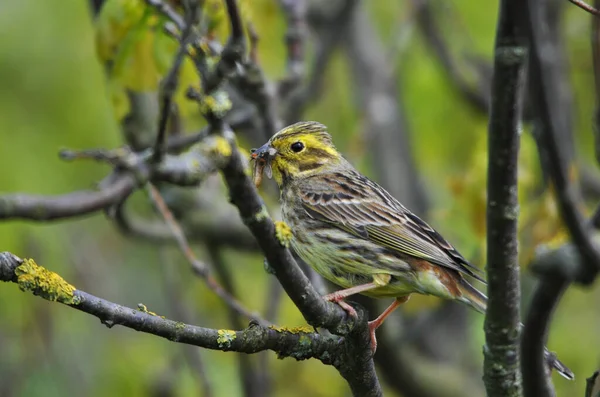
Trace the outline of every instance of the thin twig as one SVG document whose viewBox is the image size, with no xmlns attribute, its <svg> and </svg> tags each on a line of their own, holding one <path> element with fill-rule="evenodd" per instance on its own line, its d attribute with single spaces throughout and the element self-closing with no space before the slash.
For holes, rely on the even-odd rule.
<svg viewBox="0 0 600 397">
<path fill-rule="evenodd" d="M 243 251 L 255 252 L 259 249 L 256 241 L 246 228 L 229 214 L 216 214 L 209 211 L 194 210 L 186 212 L 185 222 L 181 225 L 189 241 L 198 242 L 207 242 L 212 245 Z M 168 225 L 160 221 L 152 221 L 133 215 L 127 210 L 126 201 L 116 206 L 110 214 L 119 230 L 126 236 L 152 243 L 164 244 L 177 243 Z"/>
<path fill-rule="evenodd" d="M 568 1 L 582 9 L 588 12 L 596 17 L 600 17 L 600 10 L 592 6 L 581 0 L 568 0 Z"/>
<path fill-rule="evenodd" d="M 179 77 L 179 70 L 187 53 L 187 46 L 193 39 L 193 27 L 199 3 L 198 1 L 186 1 L 185 25 L 182 32 L 180 44 L 177 51 L 172 65 L 163 81 L 161 92 L 161 108 L 157 135 L 154 147 L 154 151 L 152 159 L 154 163 L 159 163 L 166 152 L 166 147 L 165 143 L 166 137 L 167 124 L 170 117 L 173 103 L 173 96 L 177 88 Z"/>
<path fill-rule="evenodd" d="M 239 369 L 243 392 L 245 397 L 260 397 L 269 395 L 268 391 L 270 386 L 267 382 L 266 375 L 267 367 L 259 366 L 256 365 L 257 361 L 247 355 L 238 355 Z M 207 248 L 214 268 L 225 290 L 232 295 L 236 295 L 236 291 L 233 278 L 224 261 L 219 247 L 211 244 L 207 244 Z M 235 330 L 243 327 L 238 313 L 229 307 L 229 317 L 231 325 Z M 264 356 L 264 353 L 259 354 Z"/>
<path fill-rule="evenodd" d="M 279 0 L 280 6 L 283 11 L 286 20 L 287 28 L 285 35 L 285 39 L 287 51 L 287 76 L 280 82 L 279 91 L 279 95 L 284 98 L 301 83 L 304 76 L 305 62 L 305 53 L 304 44 L 307 33 L 306 30 L 306 17 L 307 7 L 306 0 Z"/>
<path fill-rule="evenodd" d="M 474 109 L 485 114 L 488 112 L 490 100 L 489 93 L 484 87 L 475 87 L 467 81 L 461 68 L 457 63 L 448 46 L 444 36 L 435 20 L 433 2 L 430 0 L 411 0 L 416 13 L 418 25 L 427 44 L 442 66 L 442 71 L 446 74 L 450 81 L 462 95 L 462 96 Z"/>
<path fill-rule="evenodd" d="M 284 98 L 285 104 L 283 111 L 283 118 L 286 125 L 294 123 L 300 119 L 309 103 L 314 103 L 314 101 L 321 93 L 324 80 L 326 75 L 325 70 L 335 52 L 335 49 L 342 40 L 346 31 L 346 27 L 350 20 L 351 14 L 354 8 L 359 2 L 356 0 L 344 0 L 335 16 L 331 17 L 326 20 L 315 21 L 314 27 L 318 36 L 316 53 L 311 68 L 308 80 L 304 85 L 293 90 Z M 320 2 L 314 2 L 315 6 L 325 4 Z"/>
<path fill-rule="evenodd" d="M 146 0 L 147 4 L 155 8 L 169 19 L 176 25 L 179 30 L 183 31 L 186 27 L 186 22 L 182 16 L 166 2 L 162 0 Z"/>
<path fill-rule="evenodd" d="M 150 182 L 147 186 L 148 194 L 156 208 L 161 214 L 165 221 L 168 225 L 182 252 L 192 267 L 193 271 L 199 276 L 204 279 L 208 288 L 223 300 L 226 304 L 240 315 L 252 320 L 261 325 L 268 325 L 268 323 L 256 314 L 251 312 L 220 286 L 218 282 L 213 278 L 207 265 L 197 259 L 187 240 L 186 236 L 164 201 L 158 190 Z"/>
</svg>

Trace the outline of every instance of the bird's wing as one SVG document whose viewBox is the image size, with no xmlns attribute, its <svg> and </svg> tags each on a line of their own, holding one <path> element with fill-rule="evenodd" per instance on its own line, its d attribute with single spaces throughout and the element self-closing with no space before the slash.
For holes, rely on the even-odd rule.
<svg viewBox="0 0 600 397">
<path fill-rule="evenodd" d="M 330 224 L 356 236 L 370 241 L 403 255 L 407 255 L 463 273 L 485 282 L 480 274 L 481 270 L 471 264 L 449 243 L 437 232 L 425 222 L 409 211 L 386 191 L 374 182 L 357 173 L 350 177 L 339 172 L 325 177 L 325 184 L 321 175 L 321 183 L 303 183 L 298 193 L 303 207 L 310 217 Z"/>
</svg>

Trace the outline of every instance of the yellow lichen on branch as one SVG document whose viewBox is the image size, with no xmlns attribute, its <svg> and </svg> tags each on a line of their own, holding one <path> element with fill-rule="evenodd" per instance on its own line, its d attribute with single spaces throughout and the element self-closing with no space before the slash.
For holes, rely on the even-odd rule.
<svg viewBox="0 0 600 397">
<path fill-rule="evenodd" d="M 275 230 L 276 236 L 283 247 L 289 247 L 292 237 L 292 233 L 291 229 L 285 222 L 281 221 L 275 221 Z"/>
<path fill-rule="evenodd" d="M 78 305 L 79 299 L 73 295 L 76 288 L 67 282 L 58 274 L 38 265 L 33 259 L 24 259 L 22 264 L 15 269 L 15 273 L 17 276 L 17 282 L 21 291 L 28 291 L 45 299 L 51 301 L 56 301 L 70 305 Z"/>
<path fill-rule="evenodd" d="M 278 332 L 285 332 L 293 334 L 308 334 L 313 333 L 316 331 L 314 329 L 308 326 L 289 327 L 272 325 L 268 328 Z"/>
<path fill-rule="evenodd" d="M 217 342 L 219 347 L 222 348 L 228 348 L 231 346 L 231 342 L 235 340 L 236 338 L 236 332 L 232 330 L 227 330 L 220 329 L 218 332 Z"/>
</svg>

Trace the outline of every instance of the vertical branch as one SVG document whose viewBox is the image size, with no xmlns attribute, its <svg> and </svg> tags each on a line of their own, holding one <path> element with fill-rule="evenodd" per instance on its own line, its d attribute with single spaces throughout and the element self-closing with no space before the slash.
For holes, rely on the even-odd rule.
<svg viewBox="0 0 600 397">
<path fill-rule="evenodd" d="M 561 108 L 561 93 L 556 84 L 560 79 L 556 66 L 559 62 L 557 53 L 552 45 L 547 6 L 544 2 L 529 0 L 523 10 L 527 31 L 531 45 L 531 53 L 530 62 L 532 86 L 532 101 L 535 105 L 541 129 L 541 142 L 548 159 L 548 170 L 550 179 L 553 184 L 560 213 L 582 260 L 578 263 L 570 262 L 538 269 L 541 279 L 526 321 L 522 344 L 523 358 L 522 366 L 524 391 L 526 396 L 547 397 L 555 395 L 551 381 L 546 372 L 546 364 L 543 358 L 543 345 L 547 336 L 552 313 L 569 282 L 575 280 L 584 284 L 592 282 L 596 276 L 600 265 L 600 257 L 590 237 L 589 226 L 579 209 L 582 204 L 581 198 L 570 177 L 572 166 L 563 146 L 559 142 L 559 138 L 569 127 Z"/>
<path fill-rule="evenodd" d="M 527 56 L 527 46 L 522 25 L 520 0 L 503 0 L 500 4 L 500 10 L 496 36 L 494 70 L 488 142 L 487 229 L 487 252 L 489 301 L 484 325 L 486 338 L 484 366 L 484 380 L 488 396 L 522 396 L 522 389 L 519 363 L 520 295 L 517 230 L 518 213 L 517 174 L 520 128 Z"/>
</svg>

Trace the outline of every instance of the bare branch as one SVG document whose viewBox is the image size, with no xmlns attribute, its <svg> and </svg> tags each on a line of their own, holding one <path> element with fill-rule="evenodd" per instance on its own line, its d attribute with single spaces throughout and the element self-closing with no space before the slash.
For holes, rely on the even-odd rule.
<svg viewBox="0 0 600 397">
<path fill-rule="evenodd" d="M 582 206 L 581 198 L 570 177 L 570 172 L 573 165 L 565 152 L 565 148 L 559 144 L 559 138 L 569 127 L 560 105 L 560 93 L 555 83 L 560 80 L 557 69 L 552 66 L 558 64 L 557 53 L 552 48 L 547 19 L 548 9 L 540 2 L 529 0 L 521 13 L 527 21 L 526 25 L 531 47 L 530 63 L 532 86 L 532 101 L 536 107 L 541 129 L 541 145 L 548 159 L 547 163 L 550 178 L 554 186 L 561 215 L 571 235 L 573 243 L 582 259 L 576 262 L 551 262 L 552 266 L 536 266 L 534 269 L 541 279 L 526 321 L 522 344 L 523 356 L 522 367 L 524 391 L 526 396 L 547 397 L 554 396 L 554 390 L 546 370 L 546 364 L 543 358 L 543 345 L 547 336 L 552 312 L 557 305 L 564 290 L 572 280 L 587 284 L 594 280 L 600 267 L 600 257 L 596 247 L 591 240 L 590 227 L 579 210 Z"/>
<path fill-rule="evenodd" d="M 104 209 L 121 201 L 133 192 L 137 186 L 136 178 L 130 174 L 115 174 L 105 179 L 109 184 L 104 188 L 95 191 L 89 190 L 79 191 L 62 195 L 45 195 L 11 194 L 0 196 L 0 219 L 25 219 L 39 221 L 48 221 L 81 216 Z"/>
<path fill-rule="evenodd" d="M 549 325 L 551 321 L 551 317 L 570 281 L 557 275 L 544 276 L 535 291 L 525 321 L 525 329 L 522 339 L 522 368 L 524 395 L 528 397 L 546 397 L 556 396 L 550 378 L 550 366 L 554 363 L 546 361 L 544 346 L 548 338 Z"/>
<path fill-rule="evenodd" d="M 308 82 L 302 86 L 298 87 L 285 96 L 285 104 L 282 117 L 285 124 L 290 124 L 299 120 L 304 112 L 309 102 L 314 101 L 315 97 L 319 96 L 322 88 L 326 67 L 335 52 L 335 49 L 342 39 L 351 15 L 353 9 L 359 1 L 355 0 L 342 0 L 338 10 L 333 16 L 322 18 L 315 15 L 309 15 L 308 19 L 319 37 L 318 43 Z M 326 5 L 328 3 L 314 2 L 315 7 Z M 308 14 L 317 14 L 313 12 Z"/>
<path fill-rule="evenodd" d="M 187 47 L 189 43 L 193 41 L 193 26 L 196 19 L 199 2 L 184 0 L 185 10 L 185 25 L 182 31 L 181 40 L 172 65 L 162 83 L 161 96 L 161 108 L 157 135 L 154 147 L 153 155 L 152 159 L 154 163 L 159 163 L 166 152 L 166 148 L 165 144 L 166 136 L 167 124 L 170 117 L 173 104 L 172 99 L 177 88 L 179 77 L 179 70 L 187 53 Z"/>
<path fill-rule="evenodd" d="M 531 55 L 530 64 L 533 88 L 532 99 L 536 107 L 542 130 L 542 143 L 547 154 L 548 158 L 549 175 L 554 186 L 561 214 L 574 242 L 586 260 L 578 281 L 589 284 L 595 277 L 600 266 L 600 255 L 590 240 L 589 229 L 582 214 L 579 210 L 582 206 L 581 198 L 570 177 L 572 164 L 566 161 L 567 157 L 562 146 L 557 142 L 564 129 L 568 128 L 559 102 L 560 96 L 557 86 L 552 83 L 561 80 L 556 76 L 557 70 L 551 66 L 558 63 L 556 59 L 557 55 L 555 51 L 550 51 L 548 47 L 549 34 L 546 21 L 546 9 L 538 2 L 529 0 L 524 13 L 527 19 L 527 25 L 531 46 Z"/>
<path fill-rule="evenodd" d="M 427 44 L 433 52 L 442 66 L 442 70 L 447 76 L 451 82 L 473 108 L 483 113 L 487 113 L 490 105 L 489 90 L 482 85 L 475 87 L 467 81 L 460 67 L 457 63 L 450 51 L 446 42 L 444 36 L 435 20 L 433 5 L 435 3 L 430 0 L 412 0 L 413 6 L 416 10 L 418 26 L 422 33 Z"/>
<path fill-rule="evenodd" d="M 520 334 L 520 289 L 517 230 L 518 214 L 518 186 L 517 181 L 519 144 L 527 55 L 527 46 L 522 24 L 520 0 L 503 0 L 500 4 L 500 11 L 496 35 L 494 73 L 488 138 L 487 229 L 487 263 L 489 299 L 484 326 L 486 341 L 484 352 L 484 379 L 488 397 L 522 396 L 519 350 Z"/>
<path fill-rule="evenodd" d="M 182 186 L 196 186 L 203 181 L 206 176 L 216 170 L 215 164 L 223 161 L 224 156 L 216 150 L 214 145 L 218 145 L 217 141 L 210 139 L 207 143 L 200 146 L 179 156 L 168 156 L 159 164 L 147 164 L 149 158 L 148 153 L 133 153 L 119 150 L 111 151 L 95 151 L 96 159 L 121 164 L 120 168 L 126 169 L 114 172 L 99 183 L 99 189 L 95 191 L 79 191 L 62 195 L 47 195 L 9 194 L 0 196 L 0 219 L 26 219 L 40 221 L 56 220 L 80 216 L 105 209 L 123 202 L 130 194 L 148 181 L 157 182 L 166 182 Z M 122 153 L 123 157 L 116 160 L 113 153 Z M 204 134 L 200 133 L 193 140 L 203 138 Z M 71 153 L 75 158 L 79 155 Z"/>
<path fill-rule="evenodd" d="M 592 6 L 581 0 L 569 0 L 571 3 L 588 12 L 596 17 L 600 17 L 600 11 L 596 8 Z"/>
</svg>

